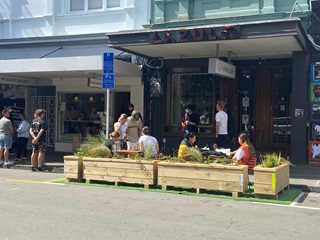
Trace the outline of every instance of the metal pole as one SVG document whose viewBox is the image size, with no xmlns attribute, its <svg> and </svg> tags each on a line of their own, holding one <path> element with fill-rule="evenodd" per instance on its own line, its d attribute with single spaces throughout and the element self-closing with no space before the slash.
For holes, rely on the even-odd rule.
<svg viewBox="0 0 320 240">
<path fill-rule="evenodd" d="M 217 44 L 216 47 L 216 58 L 219 59 L 220 55 L 220 44 Z"/>
<path fill-rule="evenodd" d="M 109 109 L 110 103 L 109 105 L 110 99 L 110 89 L 107 89 L 107 101 L 106 105 L 107 103 L 106 110 L 106 139 L 108 138 L 109 134 Z"/>
</svg>

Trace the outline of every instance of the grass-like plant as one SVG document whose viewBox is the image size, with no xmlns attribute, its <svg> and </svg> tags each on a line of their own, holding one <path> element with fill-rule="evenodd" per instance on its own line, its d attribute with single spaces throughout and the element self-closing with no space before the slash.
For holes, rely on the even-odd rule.
<svg viewBox="0 0 320 240">
<path fill-rule="evenodd" d="M 103 141 L 105 140 L 105 135 L 102 133 L 94 136 L 88 136 L 86 140 L 82 145 L 81 143 L 81 147 L 77 149 L 77 152 L 73 153 L 77 156 L 94 157 L 108 158 L 112 157 L 112 153 L 111 153 L 110 149 L 103 145 Z"/>
<path fill-rule="evenodd" d="M 152 146 L 151 144 L 149 145 L 148 146 L 144 148 L 143 158 L 144 160 L 148 160 L 152 159 Z"/>
<path fill-rule="evenodd" d="M 258 165 L 265 168 L 271 168 L 276 167 L 282 164 L 290 164 L 290 162 L 281 156 L 281 153 L 277 154 L 275 153 L 271 153 L 273 154 L 267 154 L 263 156 L 260 157 L 261 161 L 262 162 Z"/>
<path fill-rule="evenodd" d="M 176 156 L 165 155 L 164 157 L 163 155 L 163 160 L 170 162 L 183 163 L 187 162 L 184 160 L 184 159 L 176 157 Z"/>
<path fill-rule="evenodd" d="M 203 158 L 202 154 L 198 149 L 194 148 L 189 148 L 186 150 L 186 154 L 187 156 L 185 160 L 193 162 L 197 162 L 201 163 L 203 162 Z"/>
</svg>

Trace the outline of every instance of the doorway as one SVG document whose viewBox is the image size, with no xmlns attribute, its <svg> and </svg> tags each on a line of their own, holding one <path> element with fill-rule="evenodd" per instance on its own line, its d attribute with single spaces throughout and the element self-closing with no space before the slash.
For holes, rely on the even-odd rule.
<svg viewBox="0 0 320 240">
<path fill-rule="evenodd" d="M 238 120 L 239 132 L 246 132 L 249 136 L 256 149 L 260 151 L 280 151 L 285 154 L 290 151 L 291 133 L 291 104 L 292 82 L 292 68 L 289 66 L 258 66 L 260 67 L 242 68 L 238 71 Z"/>
<path fill-rule="evenodd" d="M 122 113 L 127 113 L 128 109 L 128 105 L 130 102 L 130 92 L 115 92 L 115 99 L 114 103 L 115 115 L 114 121 L 116 122 Z"/>
</svg>

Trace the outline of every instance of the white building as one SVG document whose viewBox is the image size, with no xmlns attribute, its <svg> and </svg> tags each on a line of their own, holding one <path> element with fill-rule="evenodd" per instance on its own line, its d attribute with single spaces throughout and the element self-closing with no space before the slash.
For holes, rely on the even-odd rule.
<svg viewBox="0 0 320 240">
<path fill-rule="evenodd" d="M 103 66 L 102 56 L 104 52 L 114 52 L 115 58 L 114 66 L 115 76 L 115 88 L 111 90 L 110 99 L 110 114 L 115 120 L 123 112 L 127 110 L 128 103 L 132 102 L 137 110 L 143 113 L 143 86 L 141 82 L 141 72 L 138 64 L 131 64 L 133 58 L 118 51 L 107 47 L 108 43 L 107 32 L 124 31 L 142 29 L 144 24 L 149 24 L 149 0 L 2 0 L 0 6 L 0 108 L 7 106 L 14 106 L 18 112 L 24 110 L 31 120 L 34 109 L 44 107 L 47 111 L 47 121 L 48 125 L 47 138 L 47 146 L 55 146 L 56 151 L 71 151 L 71 133 L 78 132 L 74 122 L 66 122 L 66 113 L 69 108 L 75 107 L 78 117 L 81 111 L 85 112 L 89 118 L 90 111 L 93 107 L 102 114 L 107 102 L 106 90 L 99 87 L 102 76 Z M 93 80 L 89 85 L 89 79 Z"/>
</svg>

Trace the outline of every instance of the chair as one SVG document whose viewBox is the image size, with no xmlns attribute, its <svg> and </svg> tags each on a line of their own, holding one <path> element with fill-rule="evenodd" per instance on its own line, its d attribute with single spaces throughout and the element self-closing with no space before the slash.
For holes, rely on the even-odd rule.
<svg viewBox="0 0 320 240">
<path fill-rule="evenodd" d="M 253 169 L 256 165 L 257 161 L 257 157 L 256 154 L 252 153 L 249 159 L 247 164 L 248 166 L 248 171 L 249 173 L 253 173 L 254 172 Z"/>
</svg>

